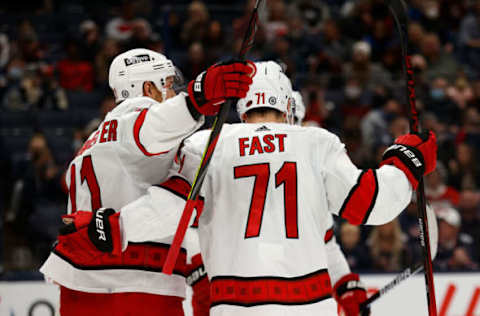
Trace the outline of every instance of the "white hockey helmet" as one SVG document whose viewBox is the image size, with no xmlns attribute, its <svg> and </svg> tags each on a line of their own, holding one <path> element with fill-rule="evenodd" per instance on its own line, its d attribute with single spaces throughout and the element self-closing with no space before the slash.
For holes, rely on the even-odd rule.
<svg viewBox="0 0 480 316">
<path fill-rule="evenodd" d="M 245 113 L 252 109 L 259 108 L 272 108 L 286 114 L 289 123 L 291 123 L 292 112 L 291 108 L 292 90 L 292 86 L 290 80 L 284 73 L 281 67 L 278 63 L 271 61 L 264 62 L 255 62 L 256 72 L 252 79 L 253 81 L 245 98 L 238 99 L 237 108 L 240 117 Z"/>
<path fill-rule="evenodd" d="M 129 50 L 115 57 L 110 66 L 109 73 L 109 84 L 114 93 L 116 103 L 120 102 L 128 98 L 138 97 L 143 95 L 143 83 L 146 81 L 152 81 L 158 89 L 162 92 L 163 98 L 165 98 L 167 89 L 165 86 L 168 77 L 175 77 L 177 73 L 173 63 L 162 54 L 146 49 L 141 48 Z"/>
<path fill-rule="evenodd" d="M 293 103 L 292 108 L 294 116 L 296 120 L 295 124 L 297 125 L 301 125 L 306 113 L 306 110 L 301 93 L 298 91 L 293 91 L 292 95 L 293 99 Z"/>
</svg>

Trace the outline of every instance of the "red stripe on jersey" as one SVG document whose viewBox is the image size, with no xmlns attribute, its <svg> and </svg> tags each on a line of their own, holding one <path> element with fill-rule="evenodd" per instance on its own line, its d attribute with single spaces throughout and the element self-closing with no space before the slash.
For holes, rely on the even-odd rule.
<svg viewBox="0 0 480 316">
<path fill-rule="evenodd" d="M 188 195 L 191 187 L 189 183 L 184 179 L 180 177 L 176 176 L 174 176 L 157 186 L 163 188 L 169 191 L 185 200 L 188 198 Z"/>
<path fill-rule="evenodd" d="M 95 270 L 118 269 L 139 270 L 157 272 L 161 272 L 170 246 L 169 244 L 149 242 L 141 243 L 133 243 L 129 242 L 128 246 L 124 252 L 119 256 L 115 256 L 110 253 L 103 253 L 99 251 L 97 256 L 85 256 L 65 247 L 61 247 L 62 244 L 59 244 L 54 248 L 53 252 L 76 268 L 82 270 Z M 187 269 L 186 262 L 186 250 L 182 248 L 175 265 L 174 269 L 174 273 L 179 275 L 186 276 Z"/>
<path fill-rule="evenodd" d="M 376 172 L 375 170 L 369 169 L 361 173 L 355 186 L 351 189 L 340 210 L 339 215 L 353 225 L 357 225 L 364 224 L 367 220 L 375 204 L 378 193 L 378 182 Z"/>
<path fill-rule="evenodd" d="M 324 237 L 324 243 L 327 243 L 332 240 L 332 239 L 334 235 L 333 226 L 327 230 Z"/>
<path fill-rule="evenodd" d="M 331 297 L 332 289 L 329 275 L 326 269 L 322 269 L 306 275 L 291 278 L 267 276 L 263 277 L 246 277 L 224 276 L 216 276 L 212 278 L 210 290 L 211 306 L 214 306 L 222 304 L 244 306 L 252 306 L 269 304 L 290 305 L 296 305 L 309 304 L 323 300 Z"/>
<path fill-rule="evenodd" d="M 143 109 L 140 113 L 138 117 L 135 122 L 133 132 L 135 142 L 138 148 L 141 150 L 143 154 L 149 157 L 164 154 L 169 152 L 170 151 L 166 151 L 157 153 L 152 153 L 148 152 L 140 140 L 140 130 L 145 120 L 146 115 L 148 111 L 148 109 Z"/>
<path fill-rule="evenodd" d="M 76 200 L 76 168 L 75 164 L 72 164 L 70 168 L 70 179 L 69 194 L 69 198 L 71 205 L 71 214 L 75 213 L 77 211 Z"/>
</svg>

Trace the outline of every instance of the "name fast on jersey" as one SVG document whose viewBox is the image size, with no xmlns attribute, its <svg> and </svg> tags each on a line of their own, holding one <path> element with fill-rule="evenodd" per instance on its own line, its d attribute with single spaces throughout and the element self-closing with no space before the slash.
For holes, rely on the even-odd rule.
<svg viewBox="0 0 480 316">
<path fill-rule="evenodd" d="M 279 152 L 284 152 L 285 148 L 284 139 L 288 136 L 285 134 L 266 134 L 262 137 L 257 136 L 249 137 L 239 138 L 239 152 L 240 156 L 260 154 L 267 153 L 271 153 L 278 149 Z"/>
</svg>

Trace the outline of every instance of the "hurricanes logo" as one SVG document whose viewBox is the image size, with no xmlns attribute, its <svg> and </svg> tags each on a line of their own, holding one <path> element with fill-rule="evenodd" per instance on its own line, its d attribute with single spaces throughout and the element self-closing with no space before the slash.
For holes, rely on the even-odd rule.
<svg viewBox="0 0 480 316">
<path fill-rule="evenodd" d="M 269 104 L 274 105 L 275 105 L 277 101 L 275 97 L 273 97 L 273 96 L 268 99 Z"/>
<path fill-rule="evenodd" d="M 126 90 L 122 90 L 121 94 L 123 98 L 128 98 L 129 94 L 130 93 Z"/>
</svg>

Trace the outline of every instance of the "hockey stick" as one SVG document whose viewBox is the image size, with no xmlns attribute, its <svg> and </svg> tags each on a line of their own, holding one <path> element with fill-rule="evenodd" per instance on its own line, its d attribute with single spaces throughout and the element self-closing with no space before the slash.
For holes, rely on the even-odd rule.
<svg viewBox="0 0 480 316">
<path fill-rule="evenodd" d="M 421 264 L 412 265 L 406 269 L 383 287 L 380 289 L 361 304 L 360 309 L 365 309 L 372 303 L 400 284 L 400 283 L 423 270 L 423 263 L 419 263 Z M 431 207 L 427 205 L 427 217 L 430 230 L 431 234 L 431 241 L 432 258 L 436 257 L 438 249 L 438 227 L 435 214 Z"/>
<path fill-rule="evenodd" d="M 194 180 L 184 209 L 173 240 L 168 252 L 167 257 L 162 272 L 166 274 L 172 274 L 175 263 L 189 223 L 202 185 L 212 156 L 214 152 L 220 133 L 228 115 L 230 108 L 239 100 L 235 98 L 229 98 L 222 106 L 215 120 L 202 158 Z M 247 52 L 252 47 L 257 29 L 258 11 L 259 6 L 263 0 L 257 0 L 250 19 L 242 44 L 238 57 L 241 61 L 244 59 Z"/>
<path fill-rule="evenodd" d="M 407 6 L 403 0 L 386 0 L 390 10 L 394 18 L 397 29 L 399 34 L 402 51 L 403 65 L 405 75 L 408 103 L 408 107 L 410 126 L 410 131 L 416 133 L 420 133 L 418 114 L 416 107 L 416 100 L 414 74 L 411 63 L 411 59 L 408 48 L 408 15 Z M 426 285 L 426 292 L 429 316 L 436 316 L 437 314 L 431 253 L 429 232 L 428 228 L 425 195 L 423 176 L 419 182 L 417 193 L 418 218 L 420 233 L 420 242 L 423 252 L 423 267 Z"/>
</svg>

